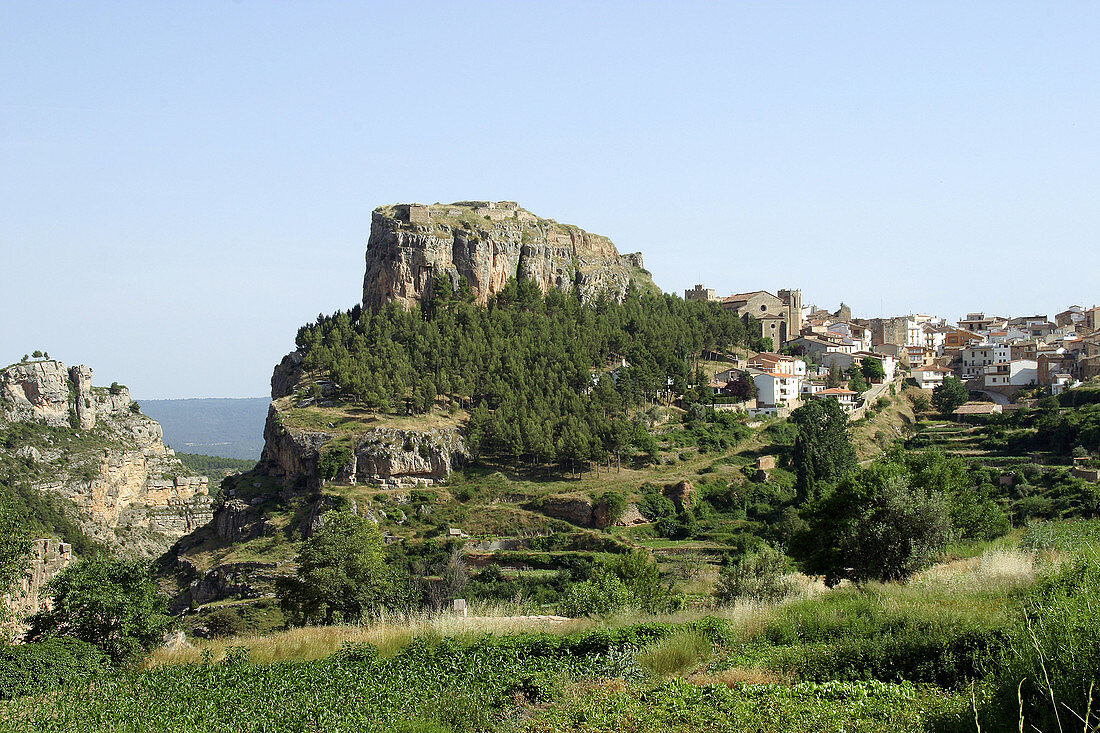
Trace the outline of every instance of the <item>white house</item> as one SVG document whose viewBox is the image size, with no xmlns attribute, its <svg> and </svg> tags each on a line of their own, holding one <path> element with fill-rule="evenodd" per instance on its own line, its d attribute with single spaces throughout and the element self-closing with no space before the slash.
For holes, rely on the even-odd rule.
<svg viewBox="0 0 1100 733">
<path fill-rule="evenodd" d="M 986 387 L 1024 386 L 1037 384 L 1038 370 L 1038 363 L 1034 360 L 1021 359 L 995 363 L 984 367 L 984 382 Z"/>
<path fill-rule="evenodd" d="M 871 332 L 869 328 L 848 322 L 844 321 L 837 321 L 827 326 L 827 332 L 836 335 L 842 336 L 851 341 L 855 350 L 869 350 L 871 347 Z"/>
<path fill-rule="evenodd" d="M 800 399 L 801 384 L 803 380 L 802 376 L 778 372 L 750 370 L 757 389 L 757 402 L 759 407 L 763 408 L 783 406 L 796 406 Z"/>
<path fill-rule="evenodd" d="M 761 371 L 800 376 L 805 376 L 807 371 L 807 365 L 805 361 L 791 356 L 767 352 L 762 352 L 748 359 L 747 366 L 751 369 L 756 369 Z"/>
<path fill-rule="evenodd" d="M 835 398 L 838 402 L 841 408 L 846 412 L 850 412 L 854 409 L 857 393 L 851 390 L 840 388 L 831 388 L 820 391 L 813 395 L 813 399 L 822 399 Z"/>
<path fill-rule="evenodd" d="M 813 396 L 825 390 L 827 386 L 825 382 L 820 380 L 813 380 L 807 379 L 802 382 L 800 389 L 800 394 L 803 399 Z"/>
<path fill-rule="evenodd" d="M 952 374 L 951 370 L 941 366 L 936 365 L 913 368 L 911 374 L 916 381 L 918 386 L 923 389 L 932 390 L 943 383 L 944 378 Z"/>
<path fill-rule="evenodd" d="M 968 379 L 980 377 L 985 373 L 985 367 L 996 363 L 1009 361 L 1011 357 L 1011 345 L 1007 343 L 986 343 L 970 345 L 962 349 L 962 379 Z"/>
<path fill-rule="evenodd" d="M 1066 390 L 1079 385 L 1079 381 L 1075 379 L 1070 375 L 1065 373 L 1055 373 L 1051 379 L 1051 392 L 1053 396 L 1057 396 Z"/>
</svg>

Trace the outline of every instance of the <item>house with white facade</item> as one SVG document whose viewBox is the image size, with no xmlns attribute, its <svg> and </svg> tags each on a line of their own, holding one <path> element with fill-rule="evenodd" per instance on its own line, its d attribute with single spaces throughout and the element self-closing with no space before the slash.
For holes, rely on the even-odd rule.
<svg viewBox="0 0 1100 733">
<path fill-rule="evenodd" d="M 938 365 L 931 365 L 914 368 L 911 372 L 911 375 L 921 389 L 932 390 L 943 383 L 944 379 L 952 374 L 951 370 Z"/>
<path fill-rule="evenodd" d="M 768 372 L 772 372 L 802 376 L 806 376 L 807 365 L 804 360 L 791 356 L 769 352 L 761 352 L 747 360 L 747 368 Z"/>
<path fill-rule="evenodd" d="M 1027 386 L 1037 384 L 1038 372 L 1038 363 L 1034 360 L 1021 359 L 994 363 L 984 367 L 984 383 L 986 387 Z"/>
<path fill-rule="evenodd" d="M 997 343 L 985 342 L 980 344 L 969 345 L 962 350 L 962 369 L 961 373 L 963 379 L 970 379 L 982 377 L 985 373 L 985 367 L 1000 362 L 1006 362 L 1011 360 L 1011 343 Z"/>
<path fill-rule="evenodd" d="M 856 407 L 857 392 L 843 388 L 830 388 L 818 392 L 813 395 L 813 399 L 827 399 L 831 398 L 836 399 L 842 409 L 846 412 L 850 412 Z"/>
<path fill-rule="evenodd" d="M 800 404 L 803 376 L 779 372 L 761 371 L 750 369 L 750 373 L 757 389 L 757 404 L 759 408 L 796 407 Z"/>
<path fill-rule="evenodd" d="M 843 337 L 851 342 L 855 350 L 870 350 L 871 346 L 871 332 L 869 328 L 853 323 L 845 321 L 838 321 L 827 325 L 827 333 L 831 334 L 835 334 Z"/>
</svg>

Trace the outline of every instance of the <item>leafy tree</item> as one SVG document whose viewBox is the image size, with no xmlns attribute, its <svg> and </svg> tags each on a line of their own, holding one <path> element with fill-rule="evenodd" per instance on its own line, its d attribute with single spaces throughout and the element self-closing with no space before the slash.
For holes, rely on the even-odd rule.
<svg viewBox="0 0 1100 733">
<path fill-rule="evenodd" d="M 792 412 L 790 420 L 797 428 L 795 440 L 790 452 L 792 466 L 796 474 L 796 490 L 799 501 L 803 502 L 816 498 L 820 492 L 821 485 L 834 483 L 857 466 L 855 451 L 847 432 L 847 417 L 836 400 L 814 400 Z"/>
<path fill-rule="evenodd" d="M 967 388 L 960 379 L 950 376 L 946 376 L 942 384 L 934 388 L 931 402 L 944 417 L 949 416 L 960 406 L 966 403 L 969 396 Z"/>
<path fill-rule="evenodd" d="M 633 603 L 639 608 L 651 613 L 667 610 L 674 595 L 669 587 L 664 586 L 661 582 L 658 565 L 649 553 L 642 551 L 634 551 L 629 553 L 616 556 L 608 565 L 610 572 L 620 579 L 631 594 Z"/>
<path fill-rule="evenodd" d="M 348 512 L 332 511 L 324 515 L 324 524 L 303 543 L 297 558 L 298 569 L 296 577 L 284 579 L 278 586 L 279 601 L 292 624 L 301 625 L 322 623 L 355 622 L 375 615 L 381 607 L 390 577 L 384 562 L 381 535 L 376 525 L 368 519 Z"/>
<path fill-rule="evenodd" d="M 856 393 L 861 394 L 866 391 L 869 387 L 863 376 L 862 372 L 858 369 L 852 368 L 849 373 L 848 388 Z"/>
<path fill-rule="evenodd" d="M 561 614 L 572 617 L 593 616 L 607 616 L 621 611 L 631 602 L 631 593 L 622 580 L 612 573 L 599 570 L 592 579 L 569 586 L 559 605 Z"/>
<path fill-rule="evenodd" d="M 96 645 L 116 663 L 132 660 L 159 644 L 172 623 L 167 613 L 167 602 L 151 579 L 147 565 L 141 561 L 94 557 L 78 561 L 62 570 L 48 585 L 52 607 L 31 617 L 28 638 L 34 640 L 50 637 L 70 637 Z"/>
<path fill-rule="evenodd" d="M 42 358 L 43 354 L 41 350 L 36 350 L 31 353 L 32 358 Z"/>
<path fill-rule="evenodd" d="M 774 348 L 774 340 L 770 337 L 762 337 L 755 340 L 753 344 L 753 349 L 759 352 L 772 352 Z"/>
<path fill-rule="evenodd" d="M 910 472 L 902 461 L 887 459 L 844 477 L 832 491 L 802 512 L 808 526 L 796 534 L 792 542 L 791 554 L 802 563 L 805 573 L 824 574 L 826 584 L 831 587 L 846 577 L 857 583 L 874 580 L 882 582 L 901 581 L 932 563 L 937 552 L 956 536 L 951 524 L 949 500 L 935 487 L 920 485 L 921 477 Z"/>
<path fill-rule="evenodd" d="M 793 585 L 785 576 L 788 569 L 789 560 L 783 553 L 769 545 L 764 545 L 759 550 L 742 555 L 737 561 L 721 569 L 715 594 L 719 601 L 734 604 L 740 601 L 765 602 L 773 602 L 781 600 L 793 592 Z"/>
<path fill-rule="evenodd" d="M 863 378 L 869 382 L 886 379 L 886 373 L 881 360 L 871 357 L 867 357 L 862 360 L 861 371 Z"/>
<path fill-rule="evenodd" d="M 600 504 L 607 517 L 608 525 L 612 525 L 616 522 L 621 519 L 627 506 L 627 501 L 621 492 L 610 490 L 604 493 L 600 498 Z"/>
<path fill-rule="evenodd" d="M 827 388 L 837 388 L 843 386 L 845 380 L 844 379 L 843 374 L 839 366 L 834 364 L 830 369 L 826 378 L 826 384 Z"/>
<path fill-rule="evenodd" d="M 0 495 L 0 598 L 9 591 L 17 578 L 22 574 L 26 567 L 26 561 L 30 546 L 30 540 L 24 528 L 24 520 L 7 497 Z M 6 608 L 0 603 L 0 621 L 3 621 Z"/>
</svg>

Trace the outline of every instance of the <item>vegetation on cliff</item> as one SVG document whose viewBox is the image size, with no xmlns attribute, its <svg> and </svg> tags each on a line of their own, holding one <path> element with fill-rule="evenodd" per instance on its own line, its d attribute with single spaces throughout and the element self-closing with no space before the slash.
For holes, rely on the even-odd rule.
<svg viewBox="0 0 1100 733">
<path fill-rule="evenodd" d="M 469 442 L 474 453 L 538 460 L 597 460 L 645 442 L 627 417 L 628 409 L 682 394 L 702 379 L 689 371 L 686 358 L 705 349 L 724 349 L 748 342 L 750 335 L 741 319 L 713 303 L 693 302 L 631 289 L 621 303 L 606 297 L 584 305 L 576 294 L 552 290 L 545 294 L 529 279 L 513 280 L 483 308 L 440 288 L 422 310 L 390 307 L 373 314 L 359 308 L 325 317 L 299 330 L 296 342 L 303 356 L 303 368 L 327 377 L 339 398 L 364 408 L 399 415 L 425 413 L 442 406 L 470 408 Z"/>
</svg>

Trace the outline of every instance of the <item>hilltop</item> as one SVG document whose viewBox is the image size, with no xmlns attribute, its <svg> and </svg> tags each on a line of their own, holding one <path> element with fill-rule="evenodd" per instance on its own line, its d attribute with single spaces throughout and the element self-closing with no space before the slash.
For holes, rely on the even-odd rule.
<svg viewBox="0 0 1100 733">
<path fill-rule="evenodd" d="M 375 208 L 367 248 L 362 303 L 364 308 L 375 310 L 392 301 L 407 306 L 424 303 L 441 290 L 466 292 L 482 306 L 512 278 L 528 278 L 546 293 L 551 287 L 566 290 L 576 287 L 585 301 L 605 292 L 621 299 L 630 284 L 658 293 L 639 253 L 620 255 L 611 240 L 576 227 L 536 216 L 513 202 L 462 201 L 450 204 L 399 204 Z"/>
</svg>

